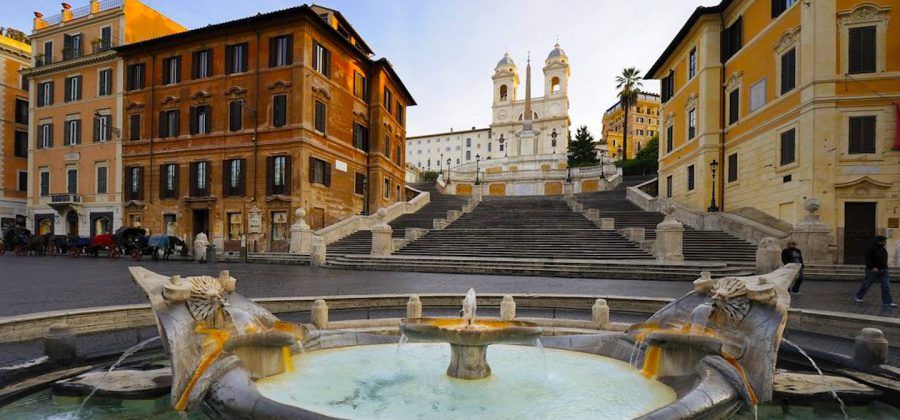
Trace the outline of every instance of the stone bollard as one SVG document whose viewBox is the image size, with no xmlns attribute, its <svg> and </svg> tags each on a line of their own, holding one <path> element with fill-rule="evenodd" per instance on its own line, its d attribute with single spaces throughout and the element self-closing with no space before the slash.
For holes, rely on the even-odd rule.
<svg viewBox="0 0 900 420">
<path fill-rule="evenodd" d="M 317 235 L 313 235 L 311 239 L 310 256 L 310 264 L 315 267 L 320 267 L 326 265 L 327 258 L 326 249 L 326 245 L 323 238 Z"/>
<path fill-rule="evenodd" d="M 863 369 L 868 369 L 878 365 L 887 363 L 888 353 L 888 346 L 889 344 L 881 330 L 874 328 L 863 328 L 860 333 L 855 339 L 854 354 L 854 360 L 857 366 Z"/>
<path fill-rule="evenodd" d="M 599 219 L 600 225 L 600 229 L 603 230 L 615 230 L 615 219 L 613 218 L 601 218 Z"/>
<path fill-rule="evenodd" d="M 598 329 L 603 329 L 609 324 L 610 320 L 610 309 L 605 299 L 597 299 L 592 307 L 592 318 L 593 322 Z"/>
<path fill-rule="evenodd" d="M 314 302 L 311 308 L 311 317 L 312 323 L 316 328 L 321 329 L 326 329 L 328 325 L 328 317 L 329 319 L 328 306 L 324 300 L 319 299 Z"/>
<path fill-rule="evenodd" d="M 782 266 L 781 257 L 781 248 L 778 239 L 771 237 L 765 237 L 760 242 L 756 254 L 756 273 L 760 275 L 774 271 Z"/>
<path fill-rule="evenodd" d="M 394 245 L 392 237 L 393 229 L 387 224 L 386 219 L 387 211 L 384 209 L 380 209 L 377 213 L 378 222 L 371 228 L 372 238 L 371 255 L 376 256 L 381 256 L 390 255 L 394 250 Z"/>
<path fill-rule="evenodd" d="M 44 354 L 48 357 L 49 361 L 60 366 L 70 366 L 75 360 L 77 355 L 74 332 L 67 326 L 61 323 L 57 323 L 50 326 L 48 330 L 43 337 L 43 342 Z"/>
<path fill-rule="evenodd" d="M 290 246 L 289 253 L 310 253 L 312 236 L 314 235 L 313 231 L 305 221 L 306 211 L 302 208 L 295 209 L 295 215 L 296 221 L 291 227 Z"/>
<path fill-rule="evenodd" d="M 513 321 L 516 317 L 516 304 L 512 296 L 508 295 L 504 295 L 502 299 L 500 307 L 500 316 L 501 320 L 506 321 Z"/>
<path fill-rule="evenodd" d="M 674 205 L 670 204 L 663 209 L 666 214 L 665 219 L 657 225 L 656 232 L 656 242 L 654 250 L 656 254 L 657 260 L 667 262 L 684 261 L 683 248 L 683 240 L 684 228 L 682 224 L 674 218 L 674 213 L 676 209 Z"/>
<path fill-rule="evenodd" d="M 447 210 L 447 216 L 446 220 L 451 222 L 457 220 L 462 214 L 462 212 L 458 210 Z"/>
<path fill-rule="evenodd" d="M 821 207 L 821 202 L 815 198 L 809 198 L 804 201 L 803 207 L 808 213 L 804 218 L 794 225 L 790 233 L 790 240 L 797 242 L 797 247 L 803 252 L 804 262 L 807 264 L 834 264 L 834 256 L 833 231 L 829 225 L 822 221 L 816 213 Z"/>
<path fill-rule="evenodd" d="M 407 303 L 406 319 L 422 318 L 422 304 L 420 298 L 416 295 L 411 295 Z"/>
<path fill-rule="evenodd" d="M 583 204 L 575 202 L 574 202 L 571 207 L 573 212 L 580 213 L 584 211 L 584 209 Z"/>
<path fill-rule="evenodd" d="M 701 276 L 693 282 L 694 287 L 694 291 L 699 294 L 705 294 L 711 290 L 714 282 L 711 276 L 711 272 L 707 271 L 701 271 Z"/>
<path fill-rule="evenodd" d="M 583 212 L 583 213 L 585 217 L 586 218 L 590 221 L 594 222 L 600 219 L 599 209 L 588 209 Z"/>
<path fill-rule="evenodd" d="M 410 242 L 418 239 L 428 233 L 428 230 L 423 228 L 405 228 L 404 239 Z"/>
</svg>

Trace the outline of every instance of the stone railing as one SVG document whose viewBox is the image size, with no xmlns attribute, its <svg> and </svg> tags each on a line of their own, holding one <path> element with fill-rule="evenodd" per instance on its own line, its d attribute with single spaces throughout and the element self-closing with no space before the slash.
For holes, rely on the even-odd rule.
<svg viewBox="0 0 900 420">
<path fill-rule="evenodd" d="M 675 209 L 674 215 L 677 220 L 697 230 L 720 230 L 757 245 L 763 238 L 770 237 L 784 239 L 788 237 L 789 233 L 728 212 L 706 213 L 696 211 L 670 199 L 659 197 L 653 197 L 641 190 L 639 185 L 627 189 L 626 198 L 631 202 L 646 211 L 661 212 L 663 208 L 670 204 L 674 205 Z M 656 178 L 647 182 L 656 182 Z"/>
<path fill-rule="evenodd" d="M 363 230 L 370 230 L 374 225 L 378 223 L 378 214 L 364 215 L 355 215 L 321 229 L 315 231 L 315 235 L 321 237 L 326 246 L 358 231 Z M 421 193 L 409 201 L 395 203 L 385 209 L 385 223 L 389 222 L 402 215 L 416 212 L 430 202 L 430 192 L 419 192 Z"/>
</svg>

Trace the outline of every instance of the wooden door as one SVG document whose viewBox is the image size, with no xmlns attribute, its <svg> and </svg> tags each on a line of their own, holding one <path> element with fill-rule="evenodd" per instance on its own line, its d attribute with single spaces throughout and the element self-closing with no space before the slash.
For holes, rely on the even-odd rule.
<svg viewBox="0 0 900 420">
<path fill-rule="evenodd" d="M 876 203 L 860 202 L 847 202 L 845 205 L 845 211 L 843 243 L 843 258 L 845 264 L 860 264 L 864 263 L 864 255 L 866 250 L 873 244 L 876 233 Z"/>
<path fill-rule="evenodd" d="M 325 227 L 325 216 L 323 208 L 312 208 L 309 214 L 308 219 L 308 223 L 312 230 L 316 230 L 321 229 Z"/>
</svg>

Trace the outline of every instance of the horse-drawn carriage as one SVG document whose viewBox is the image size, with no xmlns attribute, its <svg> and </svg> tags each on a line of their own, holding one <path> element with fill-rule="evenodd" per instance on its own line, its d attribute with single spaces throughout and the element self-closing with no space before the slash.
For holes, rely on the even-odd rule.
<svg viewBox="0 0 900 420">
<path fill-rule="evenodd" d="M 154 262 L 162 258 L 166 260 L 176 251 L 180 251 L 182 255 L 185 255 L 187 248 L 185 243 L 177 237 L 165 235 L 146 236 L 146 229 L 138 228 L 128 228 L 122 227 L 113 236 L 113 240 L 118 244 L 123 253 L 131 256 L 134 261 L 140 261 L 144 255 L 150 255 Z"/>
<path fill-rule="evenodd" d="M 2 241 L 0 241 L 0 255 L 4 255 L 7 250 L 13 252 L 18 256 L 23 256 L 32 253 L 35 255 L 44 255 L 45 245 L 41 237 L 33 235 L 28 229 L 20 226 L 16 226 L 5 231 L 2 236 Z"/>
<path fill-rule="evenodd" d="M 113 239 L 113 235 L 105 234 L 97 235 L 91 238 L 79 237 L 69 237 L 66 242 L 65 251 L 59 251 L 64 252 L 73 257 L 78 257 L 84 254 L 99 257 L 101 252 L 105 252 L 107 257 L 111 259 L 118 259 L 121 254 L 120 247 Z"/>
</svg>

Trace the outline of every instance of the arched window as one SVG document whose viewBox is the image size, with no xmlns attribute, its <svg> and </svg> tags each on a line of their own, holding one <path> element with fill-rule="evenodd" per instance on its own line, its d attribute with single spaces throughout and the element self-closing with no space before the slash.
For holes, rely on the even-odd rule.
<svg viewBox="0 0 900 420">
<path fill-rule="evenodd" d="M 555 94 L 559 92 L 560 90 L 560 81 L 559 77 L 553 77 L 551 80 L 551 93 Z"/>
<path fill-rule="evenodd" d="M 95 221 L 95 234 L 99 235 L 112 233 L 110 231 L 110 222 L 108 218 L 104 217 L 98 217 Z"/>
<path fill-rule="evenodd" d="M 508 91 L 507 85 L 504 84 L 500 86 L 499 94 L 500 96 L 500 101 L 507 101 Z"/>
</svg>

